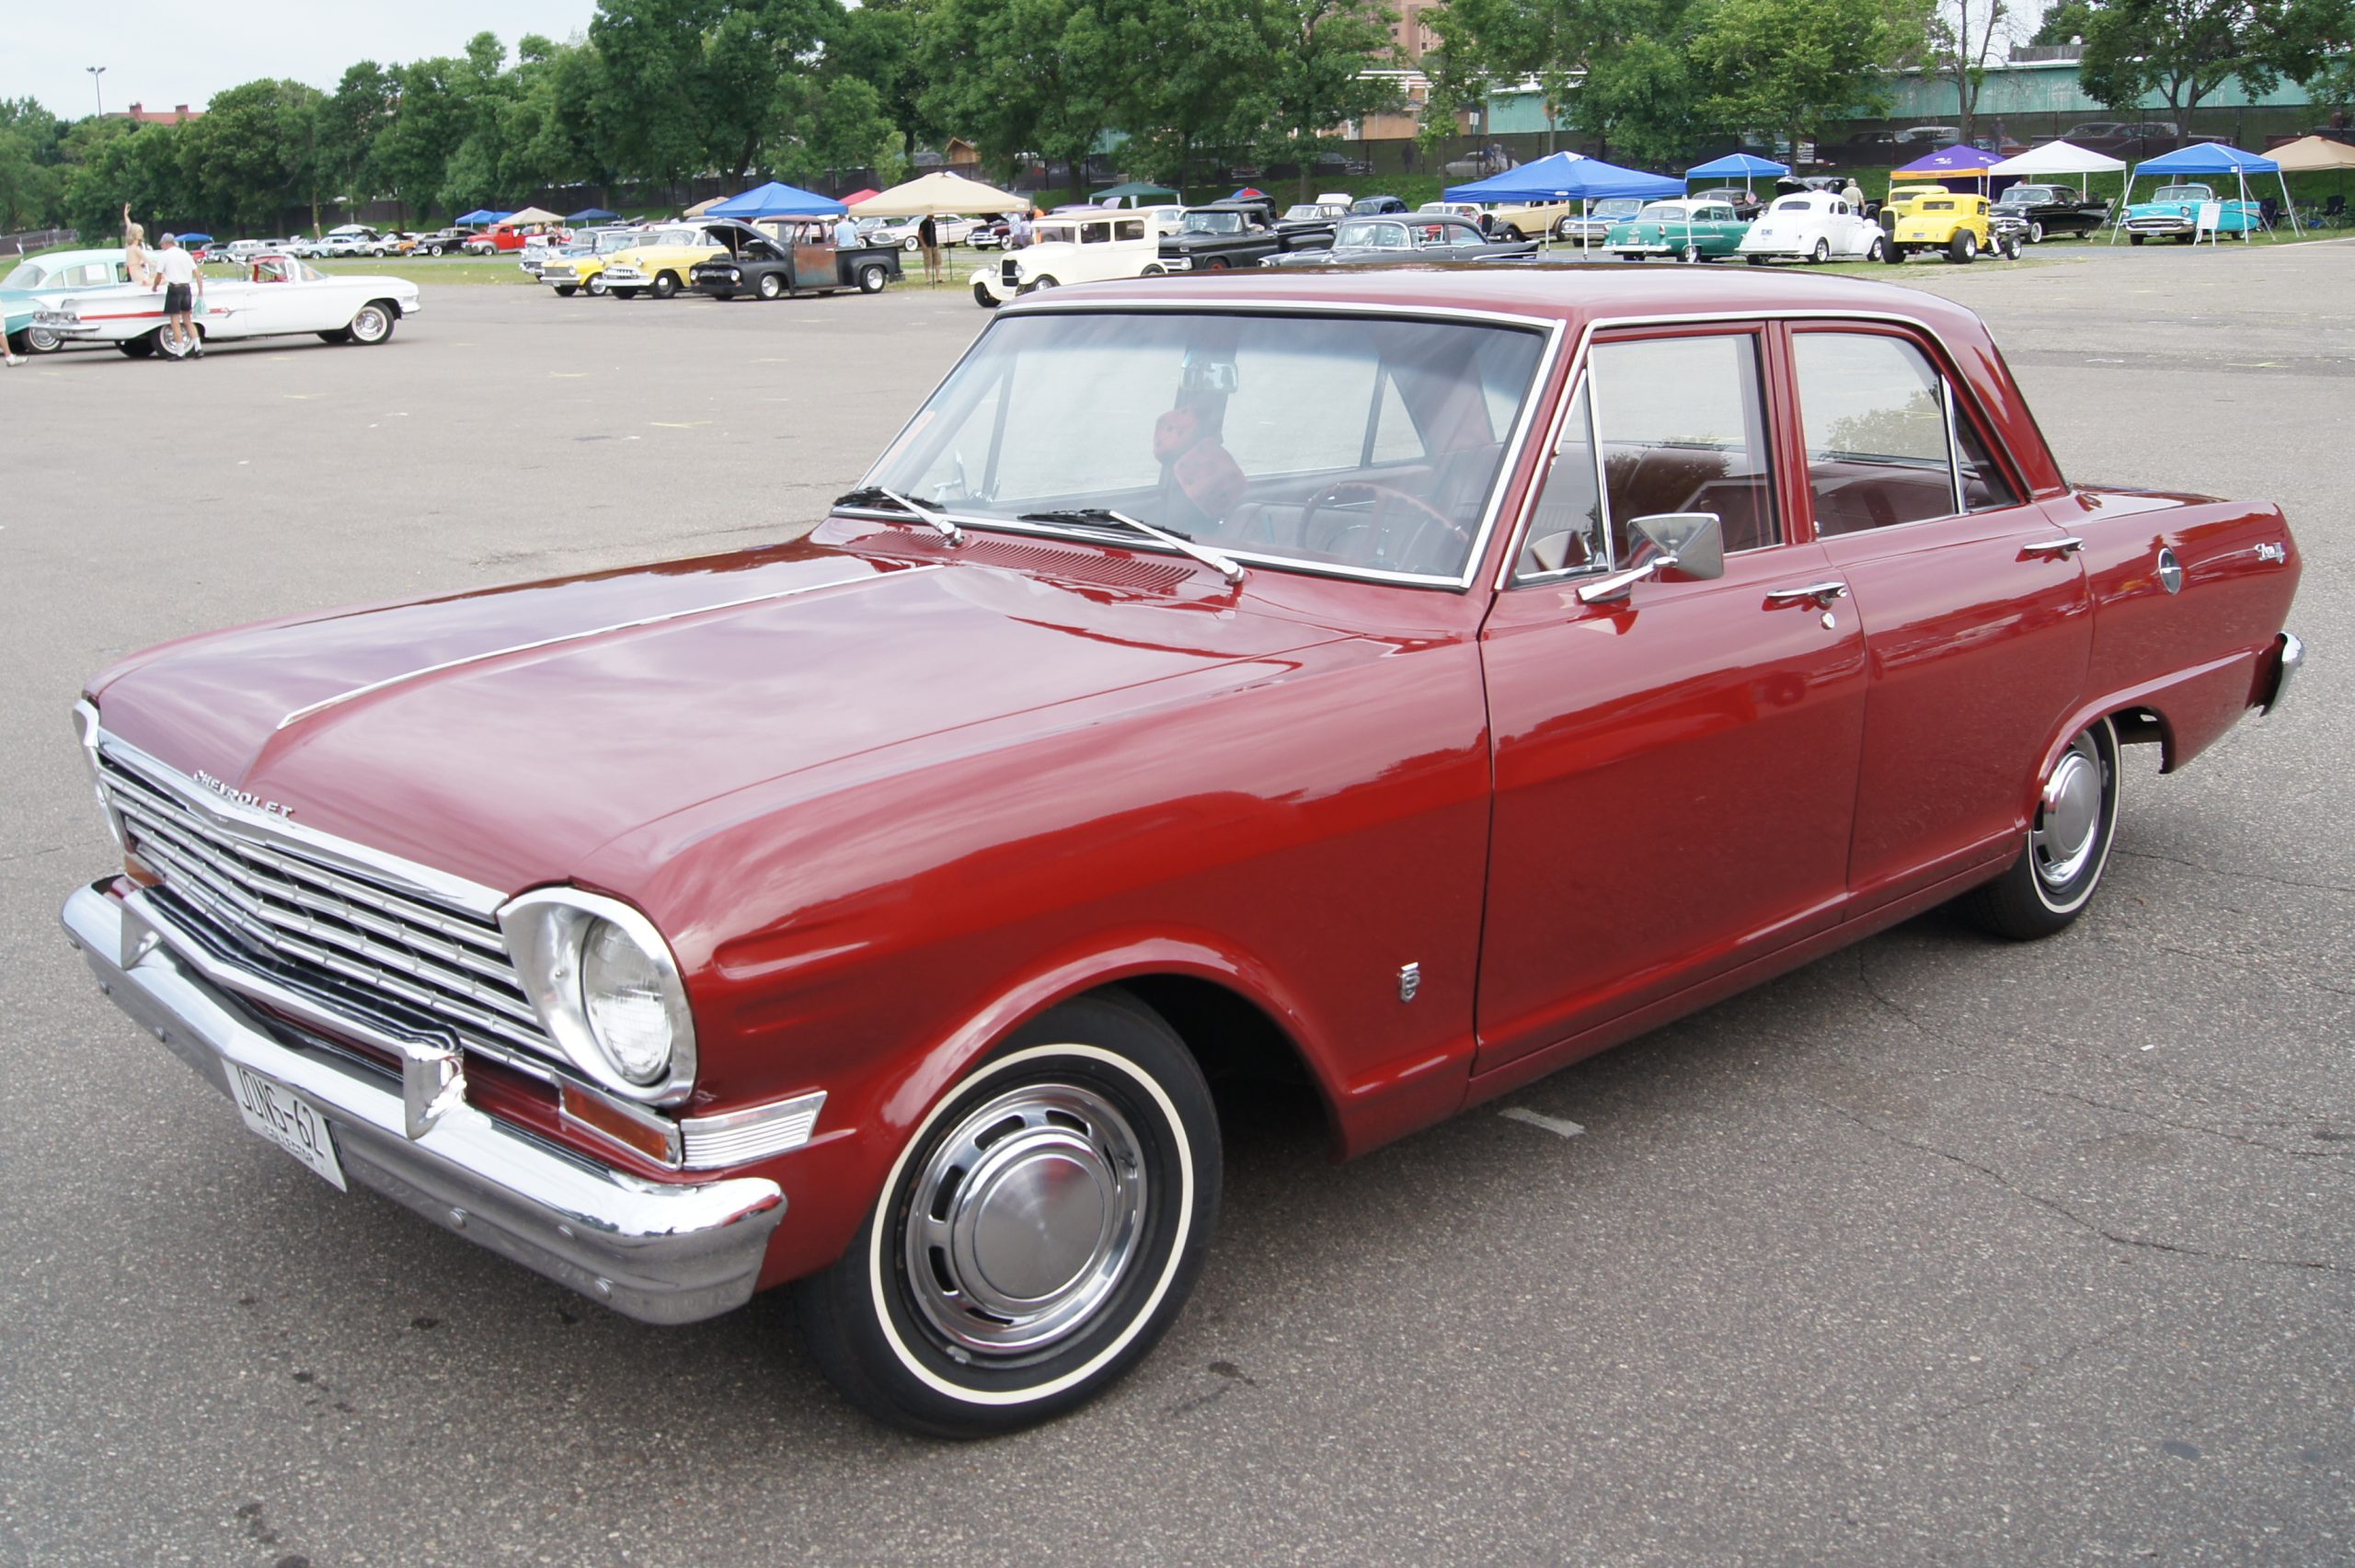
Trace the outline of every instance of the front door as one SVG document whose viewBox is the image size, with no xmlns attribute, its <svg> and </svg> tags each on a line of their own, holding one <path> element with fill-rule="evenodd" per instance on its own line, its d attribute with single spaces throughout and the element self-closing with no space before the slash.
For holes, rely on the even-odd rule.
<svg viewBox="0 0 2355 1568">
<path fill-rule="evenodd" d="M 1795 326 L 1789 342 L 1815 531 L 1862 617 L 1871 668 L 1850 881 L 1860 911 L 2014 849 L 2046 748 L 2084 687 L 2093 626 L 2083 567 L 2069 541 L 2025 495 L 1923 339 L 1891 327 Z"/>
<path fill-rule="evenodd" d="M 1825 588 L 1833 574 L 1819 545 L 1792 542 L 1775 477 L 1769 336 L 1762 328 L 1690 328 L 1598 340 L 1556 444 L 1513 573 L 1482 634 L 1496 777 L 1478 1007 L 1478 1072 L 1557 1043 L 1832 924 L 1841 914 L 1864 716 L 1864 646 L 1855 611 Z M 1587 604 L 1578 589 L 1632 559 L 1635 519 L 1671 511 L 1717 515 L 1729 552 L 1720 579 L 1638 581 L 1624 599 Z"/>
</svg>

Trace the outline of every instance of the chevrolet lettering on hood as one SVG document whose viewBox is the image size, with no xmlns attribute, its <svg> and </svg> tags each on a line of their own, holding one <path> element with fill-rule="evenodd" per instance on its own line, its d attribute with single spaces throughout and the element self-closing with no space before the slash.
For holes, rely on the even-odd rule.
<svg viewBox="0 0 2355 1568">
<path fill-rule="evenodd" d="M 234 803 L 282 818 L 293 818 L 293 808 L 278 802 L 263 799 L 254 793 L 239 790 L 208 773 L 199 770 L 192 774 L 194 782 L 220 796 Z"/>
</svg>

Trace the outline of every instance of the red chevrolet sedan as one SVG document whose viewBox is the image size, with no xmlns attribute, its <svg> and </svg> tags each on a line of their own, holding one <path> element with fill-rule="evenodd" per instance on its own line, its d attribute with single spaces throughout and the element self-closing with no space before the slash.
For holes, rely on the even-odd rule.
<svg viewBox="0 0 2355 1568">
<path fill-rule="evenodd" d="M 90 682 L 77 721 L 122 864 L 67 900 L 64 926 L 118 1005 L 234 1101 L 246 1125 L 340 1188 L 355 1182 L 622 1312 L 657 1323 L 702 1319 L 796 1281 L 812 1356 L 864 1409 L 916 1430 L 963 1436 L 1012 1429 L 1084 1402 L 1143 1356 L 1181 1310 L 1218 1219 L 1222 1148 L 1212 1080 L 1294 1074 L 1321 1093 L 1338 1152 L 1360 1153 L 1951 898 L 2012 939 L 2056 932 L 2095 899 L 2117 829 L 2120 746 L 2155 744 L 2170 772 L 2285 691 L 2303 649 L 2283 629 L 2301 559 L 2277 508 L 2066 480 L 1982 324 L 1946 301 L 1865 281 L 1673 269 L 1476 270 L 1146 281 L 1034 294 L 1003 311 L 821 528 L 794 544 L 253 625 L 139 653 Z"/>
</svg>

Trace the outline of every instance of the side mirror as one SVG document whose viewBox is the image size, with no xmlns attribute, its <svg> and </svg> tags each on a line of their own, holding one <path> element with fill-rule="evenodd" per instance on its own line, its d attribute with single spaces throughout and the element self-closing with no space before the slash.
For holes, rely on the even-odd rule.
<svg viewBox="0 0 2355 1568">
<path fill-rule="evenodd" d="M 1631 532 L 1656 552 L 1637 565 L 1588 583 L 1578 589 L 1581 603 L 1592 604 L 1626 599 L 1637 583 L 1657 576 L 1683 580 L 1712 580 L 1723 577 L 1724 562 L 1721 520 L 1715 513 L 1666 513 L 1635 519 L 1627 525 Z"/>
</svg>

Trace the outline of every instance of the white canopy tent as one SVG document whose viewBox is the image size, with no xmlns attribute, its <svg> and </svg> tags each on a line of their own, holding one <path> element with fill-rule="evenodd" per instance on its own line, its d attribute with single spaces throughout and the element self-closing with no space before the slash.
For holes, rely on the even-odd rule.
<svg viewBox="0 0 2355 1568">
<path fill-rule="evenodd" d="M 522 211 L 510 213 L 501 221 L 510 225 L 518 226 L 531 224 L 561 224 L 564 221 L 562 216 L 535 206 L 528 206 Z"/>
<path fill-rule="evenodd" d="M 859 217 L 921 217 L 925 215 L 1001 213 L 1029 210 L 1031 200 L 941 169 L 889 189 L 850 206 L 852 213 Z"/>
<path fill-rule="evenodd" d="M 2082 196 L 2086 189 L 2086 177 L 2093 173 L 2123 173 L 2129 166 L 2122 160 L 2078 146 L 2064 140 L 2054 140 L 1993 165 L 1987 172 L 1993 177 L 2016 177 L 2039 183 L 2052 177 L 2078 176 Z"/>
</svg>

